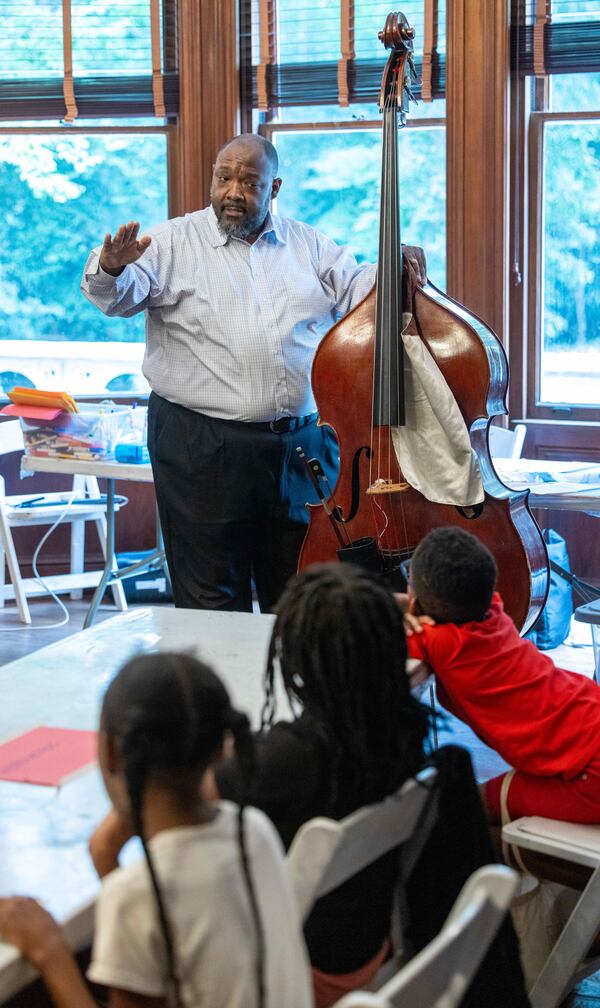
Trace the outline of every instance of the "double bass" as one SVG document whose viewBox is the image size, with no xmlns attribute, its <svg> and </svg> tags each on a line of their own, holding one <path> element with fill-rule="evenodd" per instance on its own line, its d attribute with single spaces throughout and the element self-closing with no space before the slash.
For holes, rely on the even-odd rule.
<svg viewBox="0 0 600 1008">
<path fill-rule="evenodd" d="M 493 553 L 498 567 L 498 587 L 508 613 L 524 633 L 533 625 L 545 602 L 548 589 L 548 561 L 543 537 L 527 505 L 528 492 L 513 492 L 500 481 L 489 454 L 488 431 L 493 417 L 507 412 L 508 363 L 500 341 L 485 323 L 428 282 L 417 284 L 409 263 L 401 257 L 397 130 L 404 122 L 410 88 L 414 32 L 402 13 L 391 13 L 379 37 L 390 54 L 382 79 L 380 105 L 383 117 L 381 208 L 377 283 L 370 293 L 327 333 L 314 356 L 312 382 L 319 413 L 319 423 L 329 425 L 338 439 L 340 460 L 338 480 L 333 491 L 323 483 L 319 460 L 306 461 L 322 504 L 309 504 L 309 526 L 299 559 L 299 569 L 317 562 L 339 559 L 353 561 L 380 571 L 400 588 L 405 564 L 421 539 L 433 528 L 447 526 L 461 527 L 478 537 Z M 403 333 L 421 340 L 449 388 L 462 418 L 481 477 L 481 501 L 468 505 L 433 502 L 408 482 L 400 466 L 393 433 L 405 423 Z"/>
</svg>

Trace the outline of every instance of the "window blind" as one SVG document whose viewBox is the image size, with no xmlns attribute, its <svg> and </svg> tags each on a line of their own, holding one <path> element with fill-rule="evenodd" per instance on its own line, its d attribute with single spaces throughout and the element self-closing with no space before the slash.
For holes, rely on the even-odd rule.
<svg viewBox="0 0 600 1008">
<path fill-rule="evenodd" d="M 521 76 L 600 71 L 600 0 L 513 0 L 511 30 L 512 54 L 511 58 L 513 70 Z"/>
<path fill-rule="evenodd" d="M 388 54 L 377 37 L 391 8 L 389 0 L 247 0 L 240 0 L 240 52 L 242 97 L 255 108 L 266 109 L 282 106 L 372 103 L 378 100 L 382 73 Z M 399 7 L 415 30 L 415 64 L 420 78 L 414 89 L 416 97 L 429 100 L 445 96 L 445 22 L 446 0 L 407 0 Z"/>
<path fill-rule="evenodd" d="M 78 118 L 163 117 L 177 115 L 178 108 L 177 21 L 176 0 L 0 0 L 0 16 L 3 26 L 0 42 L 0 121 L 25 121 L 43 119 L 62 119 L 71 122 Z"/>
</svg>

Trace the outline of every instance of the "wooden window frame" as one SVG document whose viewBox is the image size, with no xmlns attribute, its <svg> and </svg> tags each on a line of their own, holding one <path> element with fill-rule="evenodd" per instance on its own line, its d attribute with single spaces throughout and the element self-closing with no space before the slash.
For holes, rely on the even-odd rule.
<svg viewBox="0 0 600 1008">
<path fill-rule="evenodd" d="M 268 140 L 274 143 L 274 137 L 277 133 L 338 132 L 349 132 L 359 130 L 382 130 L 382 118 L 374 120 L 341 120 L 318 122 L 311 121 L 290 123 L 264 122 L 258 128 L 258 132 Z M 404 129 L 421 129 L 429 127 L 446 128 L 446 117 L 433 117 L 420 119 L 407 119 Z"/>
<path fill-rule="evenodd" d="M 180 98 L 178 119 L 158 123 L 150 118 L 142 125 L 82 126 L 76 118 L 72 125 L 49 125 L 42 119 L 30 126 L 5 124 L 0 127 L 0 136 L 27 134 L 31 136 L 68 135 L 162 134 L 166 136 L 166 171 L 169 217 L 175 217 L 207 206 L 214 157 L 220 146 L 239 131 L 240 113 L 236 0 L 178 0 L 178 35 Z M 132 398 L 140 399 L 140 394 L 119 396 L 122 401 Z"/>
<path fill-rule="evenodd" d="M 169 168 L 169 140 L 176 135 L 176 126 L 172 124 L 150 126 L 83 126 L 77 125 L 20 127 L 0 126 L 0 141 L 3 137 L 10 136 L 50 137 L 62 135 L 70 137 L 96 135 L 112 136 L 117 134 L 142 135 L 162 135 L 166 136 L 165 168 L 167 187 L 168 212 L 171 217 L 171 190 L 169 184 L 170 175 Z M 118 402 L 128 402 L 134 400 L 141 402 L 147 400 L 147 393 L 138 391 L 136 392 L 121 392 L 112 397 Z M 83 394 L 77 393 L 78 400 L 82 402 L 97 402 L 103 393 L 91 393 Z M 60 347 L 72 345 L 69 340 L 56 340 L 57 355 L 60 359 Z M 122 221 L 117 219 L 113 223 L 115 230 Z M 0 391 L 0 401 L 5 402 L 6 398 Z M 102 235 L 98 234 L 98 244 L 102 239 Z M 130 339 L 129 343 L 136 342 Z"/>
<path fill-rule="evenodd" d="M 266 122 L 259 125 L 258 132 L 271 142 L 274 134 L 286 132 L 333 132 L 359 130 L 381 130 L 382 124 L 381 118 L 373 120 L 338 120 L 319 122 L 312 121 L 288 123 Z M 446 127 L 446 117 L 434 117 L 430 118 L 408 118 L 404 129 L 409 128 Z"/>
<path fill-rule="evenodd" d="M 544 198 L 543 179 L 544 157 L 544 131 L 547 123 L 564 122 L 600 121 L 600 111 L 554 112 L 545 110 L 530 112 L 527 125 L 528 193 L 528 218 L 526 305 L 524 316 L 526 335 L 525 345 L 524 406 L 527 418 L 555 421 L 600 421 L 600 404 L 596 407 L 588 405 L 543 403 L 540 398 L 543 311 L 543 210 Z"/>
<path fill-rule="evenodd" d="M 207 206 L 214 158 L 220 146 L 240 131 L 239 63 L 238 44 L 237 0 L 178 0 L 179 85 L 180 89 L 179 112 L 176 120 L 137 126 L 79 126 L 76 119 L 73 125 L 35 125 L 25 127 L 6 125 L 0 126 L 0 135 L 21 134 L 75 134 L 164 133 L 167 137 L 168 213 L 172 218 Z"/>
<path fill-rule="evenodd" d="M 269 115 L 276 109 L 303 106 L 338 105 L 343 108 L 353 104 L 371 104 L 378 101 L 381 77 L 388 54 L 383 48 L 378 57 L 355 57 L 355 0 L 340 0 L 339 56 L 321 61 L 278 62 L 279 35 L 276 0 L 260 0 L 257 28 L 261 42 L 259 62 L 252 62 L 252 46 L 248 40 L 252 32 L 251 0 L 237 0 L 239 5 L 238 16 L 243 28 L 243 42 L 240 53 L 243 97 L 242 117 L 244 122 L 251 122 L 254 110 Z M 438 0 L 422 0 L 424 20 L 424 44 L 423 57 L 418 53 L 415 58 L 418 79 L 411 88 L 416 97 L 427 102 L 446 97 L 446 55 L 438 51 Z M 421 92 L 422 70 L 425 89 Z"/>
<path fill-rule="evenodd" d="M 134 126 L 82 126 L 78 125 L 60 126 L 41 126 L 20 127 L 0 126 L 0 137 L 24 135 L 35 136 L 44 136 L 65 135 L 71 137 L 79 135 L 104 135 L 131 134 L 150 135 L 161 134 L 167 136 L 166 153 L 166 165 L 168 208 L 169 216 L 174 216 L 176 212 L 173 206 L 173 195 L 171 161 L 173 145 L 172 141 L 177 135 L 177 124 L 166 123 L 162 125 Z"/>
<path fill-rule="evenodd" d="M 84 70 L 81 74 L 73 63 L 74 39 L 72 17 L 72 0 L 64 0 L 52 13 L 61 20 L 62 48 L 62 74 L 49 72 L 48 76 L 22 76 L 14 65 L 5 67 L 5 74 L 13 72 L 16 76 L 0 78 L 0 120 L 5 123 L 30 121 L 59 120 L 71 125 L 79 117 L 85 119 L 148 118 L 152 120 L 176 116 L 178 111 L 177 0 L 147 0 L 147 14 L 149 22 L 150 61 L 142 72 L 131 73 L 132 66 L 124 69 L 120 58 L 125 58 L 126 48 L 117 48 L 114 65 L 108 73 L 108 67 Z M 76 41 L 94 42 L 84 29 L 77 36 Z M 117 20 L 104 26 L 115 33 L 118 23 L 118 13 L 110 12 Z"/>
</svg>

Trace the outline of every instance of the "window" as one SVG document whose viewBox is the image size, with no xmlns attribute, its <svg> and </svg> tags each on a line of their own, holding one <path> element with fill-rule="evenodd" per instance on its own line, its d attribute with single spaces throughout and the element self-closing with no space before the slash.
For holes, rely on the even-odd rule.
<svg viewBox="0 0 600 1008">
<path fill-rule="evenodd" d="M 513 27 L 513 69 L 524 75 L 537 70 L 538 78 L 527 77 L 524 93 L 531 93 L 531 110 L 528 116 L 529 174 L 529 197 L 527 415 L 550 419 L 597 419 L 600 406 L 600 237 L 597 208 L 600 204 L 600 0 L 552 0 L 543 12 L 527 0 L 520 23 Z M 539 43 L 536 50 L 534 36 L 537 30 Z"/>
<path fill-rule="evenodd" d="M 531 276 L 529 326 L 531 344 L 528 411 L 531 416 L 561 417 L 571 413 L 581 419 L 589 418 L 600 405 L 600 237 L 597 208 L 600 200 L 600 74 L 577 74 L 570 79 L 551 81 L 548 109 L 530 115 L 530 145 L 532 159 L 531 228 L 530 258 Z M 580 102 L 588 106 L 586 110 L 577 109 Z M 553 111 L 556 103 L 561 111 Z"/>
<path fill-rule="evenodd" d="M 321 230 L 340 244 L 349 244 L 359 260 L 376 261 L 378 252 L 379 206 L 381 162 L 381 131 L 376 125 L 366 128 L 339 123 L 335 129 L 321 128 L 283 130 L 274 125 L 269 132 L 277 147 L 284 184 L 277 199 L 277 212 L 304 221 Z M 445 131 L 443 125 L 431 126 L 420 125 L 402 130 L 399 137 L 401 198 L 401 234 L 403 243 L 421 245 L 426 251 L 429 275 L 437 286 L 445 287 Z"/>
<path fill-rule="evenodd" d="M 167 137 L 177 112 L 178 90 L 175 35 L 175 8 L 171 0 L 86 0 L 71 0 L 69 31 L 63 32 L 63 10 L 55 0 L 0 0 L 0 13 L 4 17 L 0 77 L 0 218 L 3 222 L 0 249 L 0 385 L 4 393 L 16 384 L 65 389 L 74 394 L 148 391 L 140 369 L 143 349 L 143 319 L 108 319 L 84 299 L 78 288 L 88 251 L 125 220 L 138 219 L 143 229 L 168 217 Z"/>
<path fill-rule="evenodd" d="M 312 224 L 340 243 L 348 244 L 359 260 L 377 260 L 381 158 L 381 117 L 376 104 L 387 54 L 378 37 L 391 6 L 378 0 L 317 0 L 311 4 L 304 0 L 263 0 L 259 4 L 241 0 L 241 52 L 243 89 L 252 110 L 252 124 L 275 143 L 280 157 L 280 173 L 284 182 L 277 200 L 277 212 Z M 399 132 L 402 242 L 425 247 L 429 274 L 435 284 L 445 287 L 445 2 L 432 0 L 407 0 L 402 8 L 415 32 L 415 64 L 418 74 L 414 87 L 415 97 L 434 99 L 411 104 L 407 128 Z M 426 65 L 425 82 L 420 83 Z"/>
<path fill-rule="evenodd" d="M 104 392 L 113 379 L 125 372 L 137 375 L 135 391 L 148 388 L 140 372 L 144 338 L 143 315 L 132 319 L 106 318 L 80 294 L 79 283 L 88 252 L 124 220 L 138 219 L 144 228 L 167 217 L 166 140 L 165 134 L 81 134 L 74 135 L 24 134 L 0 135 L 0 216 L 6 236 L 0 244 L 0 376 L 17 370 L 36 388 L 60 388 L 78 394 Z"/>
<path fill-rule="evenodd" d="M 540 307 L 540 328 L 538 394 L 540 404 L 598 407 L 600 403 L 600 232 L 598 228 L 598 208 L 600 204 L 600 88 L 597 119 L 544 118 L 537 127 L 542 133 L 542 202 L 541 269 L 543 294 Z"/>
</svg>

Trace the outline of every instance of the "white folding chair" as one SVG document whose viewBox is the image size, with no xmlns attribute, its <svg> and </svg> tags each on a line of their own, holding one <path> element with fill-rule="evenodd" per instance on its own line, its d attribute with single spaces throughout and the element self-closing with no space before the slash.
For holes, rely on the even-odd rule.
<svg viewBox="0 0 600 1008">
<path fill-rule="evenodd" d="M 303 825 L 294 838 L 287 854 L 287 861 L 302 919 L 307 918 L 315 902 L 361 871 L 386 853 L 402 845 L 398 886 L 408 878 L 427 840 L 437 813 L 437 795 L 435 789 L 437 770 L 431 766 L 405 782 L 399 790 L 379 803 L 364 807 L 339 821 L 317 816 Z M 378 985 L 394 972 L 401 960 L 402 949 L 402 930 L 397 900 L 395 900 L 394 913 L 391 921 L 394 956 L 381 968 L 374 982 Z"/>
<path fill-rule="evenodd" d="M 15 598 L 21 621 L 28 624 L 32 622 L 27 597 L 47 593 L 47 588 L 33 578 L 23 579 L 19 565 L 11 529 L 18 527 L 52 525 L 61 513 L 60 501 L 66 507 L 69 495 L 47 492 L 37 506 L 19 507 L 21 503 L 41 496 L 39 492 L 21 495 L 5 495 L 5 479 L 0 474 L 0 608 L 8 598 Z M 70 573 L 45 577 L 44 581 L 57 593 L 68 591 L 75 597 L 85 587 L 92 587 L 98 583 L 101 572 L 84 570 L 84 555 L 85 521 L 95 520 L 102 551 L 106 558 L 106 518 L 104 505 L 88 504 L 73 500 L 63 520 L 71 525 Z M 0 422 L 0 456 L 25 449 L 19 420 Z M 86 491 L 93 500 L 100 497 L 97 478 L 79 475 L 73 478 L 73 490 L 83 496 Z M 115 603 L 119 610 L 126 611 L 127 605 L 121 582 L 111 585 Z M 9 571 L 12 584 L 5 584 L 5 566 Z"/>
<path fill-rule="evenodd" d="M 506 428 L 496 424 L 492 423 L 489 428 L 489 445 L 490 453 L 493 458 L 502 458 L 517 459 L 521 457 L 522 450 L 526 435 L 526 424 L 517 424 L 512 428 Z"/>
<path fill-rule="evenodd" d="M 336 1003 L 335 1008 L 458 1008 L 506 913 L 517 884 L 518 876 L 512 869 L 499 865 L 490 865 L 479 869 L 467 880 L 439 934 L 376 992 L 358 991 L 346 995 Z"/>
<path fill-rule="evenodd" d="M 503 841 L 513 846 L 556 858 L 562 861 L 591 869 L 591 875 L 537 979 L 529 992 L 532 1008 L 557 1008 L 574 985 L 600 968 L 600 956 L 585 959 L 591 945 L 600 928 L 600 826 L 575 824 L 533 816 L 517 819 L 502 828 Z"/>
</svg>

